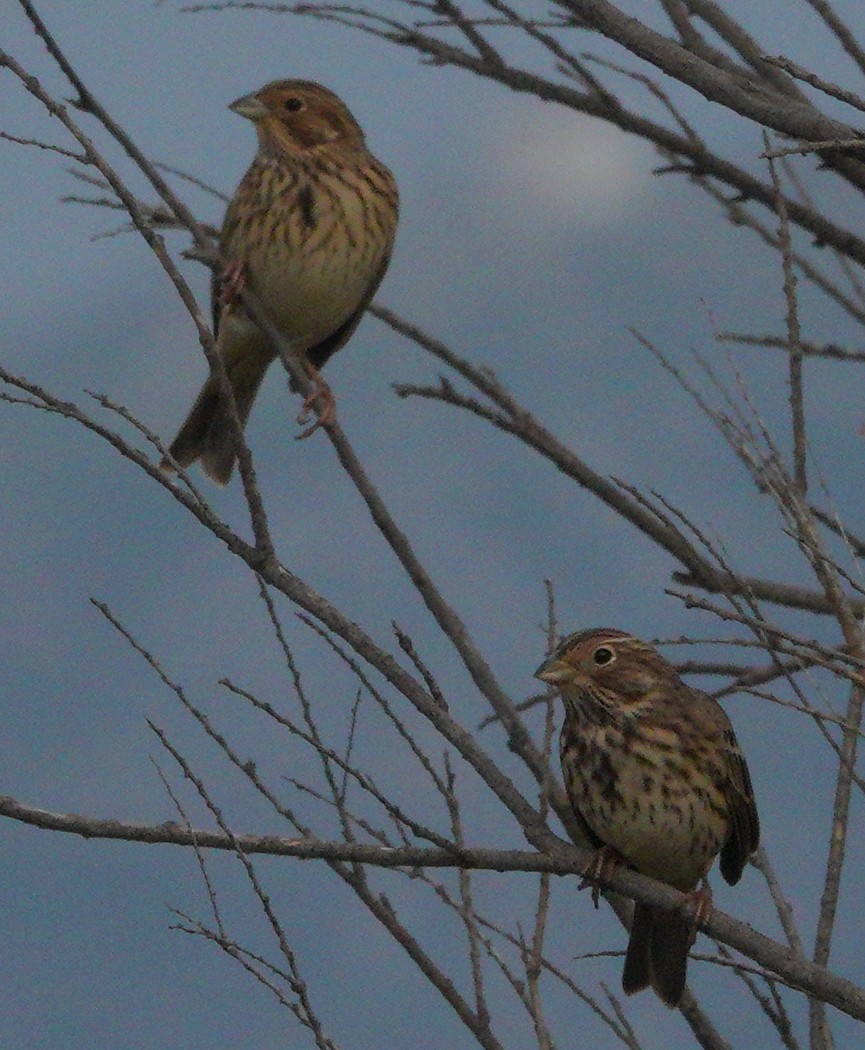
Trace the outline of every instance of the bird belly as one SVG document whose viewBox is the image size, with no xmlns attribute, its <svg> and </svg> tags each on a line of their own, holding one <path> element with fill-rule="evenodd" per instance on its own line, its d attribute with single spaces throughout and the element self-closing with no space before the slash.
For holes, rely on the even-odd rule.
<svg viewBox="0 0 865 1050">
<path fill-rule="evenodd" d="M 658 741 L 621 737 L 618 731 L 606 726 L 602 732 L 604 739 L 591 741 L 592 733 L 583 735 L 583 754 L 572 773 L 572 800 L 599 839 L 619 852 L 634 870 L 685 890 L 692 888 L 711 866 L 726 837 L 729 819 L 719 792 L 711 778 L 672 745 L 659 749 Z"/>
<path fill-rule="evenodd" d="M 276 250 L 271 265 L 259 267 L 252 260 L 249 267 L 250 288 L 256 294 L 280 331 L 296 350 L 306 350 L 322 341 L 342 326 L 355 312 L 364 300 L 372 279 L 370 272 L 344 253 L 323 254 L 319 258 L 298 266 L 298 260 Z"/>
</svg>

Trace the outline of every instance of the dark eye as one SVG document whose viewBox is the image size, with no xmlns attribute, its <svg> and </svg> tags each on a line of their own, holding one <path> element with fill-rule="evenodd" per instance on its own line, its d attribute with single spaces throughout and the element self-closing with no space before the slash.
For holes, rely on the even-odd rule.
<svg viewBox="0 0 865 1050">
<path fill-rule="evenodd" d="M 593 654 L 594 663 L 600 666 L 608 664 L 614 659 L 614 652 L 609 648 L 603 646 L 596 649 Z"/>
<path fill-rule="evenodd" d="M 285 109 L 291 112 L 295 112 L 300 111 L 303 107 L 303 102 L 299 97 L 291 96 L 285 100 L 284 105 Z"/>
</svg>

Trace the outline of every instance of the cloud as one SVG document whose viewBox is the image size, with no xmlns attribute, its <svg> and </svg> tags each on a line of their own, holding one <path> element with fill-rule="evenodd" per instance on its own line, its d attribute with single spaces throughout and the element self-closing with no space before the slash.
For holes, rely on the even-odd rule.
<svg viewBox="0 0 865 1050">
<path fill-rule="evenodd" d="M 647 145 L 605 123 L 559 106 L 534 108 L 531 126 L 520 128 L 516 136 L 513 116 L 494 138 L 494 155 L 488 159 L 488 170 L 494 172 L 491 189 L 498 195 L 521 203 L 515 214 L 524 216 L 528 212 L 533 221 L 545 215 L 545 224 L 567 222 L 581 225 L 602 226 L 614 221 L 623 221 L 637 209 L 646 207 L 652 196 L 651 159 Z"/>
</svg>

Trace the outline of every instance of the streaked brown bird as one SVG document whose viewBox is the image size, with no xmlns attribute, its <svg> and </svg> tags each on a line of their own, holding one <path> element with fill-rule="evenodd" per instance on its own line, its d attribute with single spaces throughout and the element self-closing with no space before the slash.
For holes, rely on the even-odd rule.
<svg viewBox="0 0 865 1050">
<path fill-rule="evenodd" d="M 318 370 L 350 339 L 381 281 L 390 259 L 398 216 L 398 191 L 392 175 L 366 148 L 364 134 L 344 103 L 328 89 L 306 80 L 280 80 L 233 102 L 229 108 L 252 121 L 258 135 L 258 152 L 227 209 L 218 246 L 228 269 L 213 280 L 212 295 L 216 349 L 226 368 L 241 424 L 245 425 L 264 374 L 277 355 L 273 344 L 237 302 L 237 288 L 248 287 L 300 360 L 314 385 L 298 420 L 304 422 L 313 403 L 320 400 L 319 423 L 333 418 L 334 398 Z M 221 484 L 228 483 L 236 457 L 230 406 L 221 394 L 217 375 L 209 377 L 169 450 L 174 460 L 184 468 L 199 459 L 204 472 Z M 167 457 L 161 467 L 173 469 Z"/>
<path fill-rule="evenodd" d="M 537 671 L 535 676 L 558 689 L 566 707 L 559 748 L 569 801 L 589 842 L 599 853 L 584 874 L 594 885 L 610 864 L 623 863 L 642 874 L 669 884 L 693 897 L 694 920 L 636 902 L 622 979 L 623 990 L 629 995 L 650 985 L 666 1005 L 676 1007 L 684 990 L 688 955 L 697 927 L 712 911 L 708 888 L 696 891 L 720 851 L 720 870 L 728 884 L 736 884 L 759 841 L 759 822 L 748 769 L 727 715 L 713 698 L 684 684 L 672 665 L 648 644 L 618 629 L 594 628 L 569 635 Z"/>
</svg>

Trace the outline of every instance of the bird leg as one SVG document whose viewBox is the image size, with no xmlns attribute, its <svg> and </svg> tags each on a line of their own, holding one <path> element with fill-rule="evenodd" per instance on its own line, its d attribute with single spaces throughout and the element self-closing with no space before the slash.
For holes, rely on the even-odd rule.
<svg viewBox="0 0 865 1050">
<path fill-rule="evenodd" d="M 220 303 L 225 307 L 235 302 L 240 292 L 246 286 L 247 278 L 245 263 L 235 260 L 227 265 L 220 275 Z"/>
<path fill-rule="evenodd" d="M 690 942 L 693 946 L 699 929 L 711 916 L 713 909 L 713 902 L 712 893 L 707 880 L 704 879 L 702 887 L 684 894 L 686 905 L 685 909 L 691 922 L 691 935 Z"/>
<path fill-rule="evenodd" d="M 304 358 L 303 365 L 313 387 L 305 398 L 300 412 L 297 417 L 297 423 L 302 426 L 306 425 L 309 420 L 311 411 L 316 402 L 321 403 L 317 409 L 318 417 L 314 423 L 296 436 L 298 440 L 307 438 L 321 426 L 331 423 L 335 418 L 336 413 L 335 408 L 336 404 L 335 397 L 328 383 L 323 378 L 317 368 Z"/>
<path fill-rule="evenodd" d="M 598 908 L 601 889 L 601 883 L 607 882 L 617 869 L 628 864 L 617 850 L 606 845 L 595 851 L 593 857 L 582 872 L 582 880 L 578 887 L 578 891 L 590 887 L 592 891 L 592 900 L 596 909 Z"/>
</svg>

